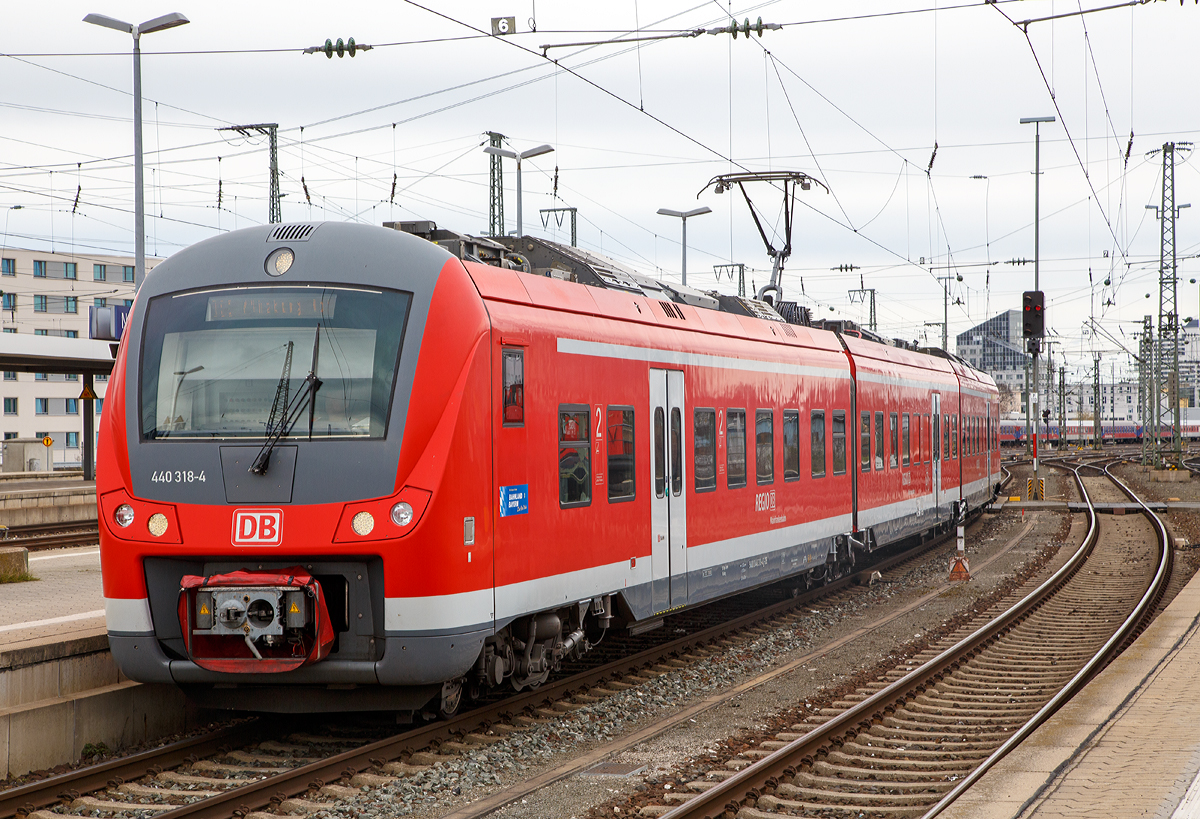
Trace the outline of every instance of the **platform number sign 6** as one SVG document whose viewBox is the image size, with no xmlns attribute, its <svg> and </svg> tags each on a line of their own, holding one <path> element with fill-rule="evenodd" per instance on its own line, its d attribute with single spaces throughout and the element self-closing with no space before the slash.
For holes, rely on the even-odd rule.
<svg viewBox="0 0 1200 819">
<path fill-rule="evenodd" d="M 501 36 L 511 34 L 516 32 L 515 16 L 497 17 L 491 18 L 492 35 Z"/>
</svg>

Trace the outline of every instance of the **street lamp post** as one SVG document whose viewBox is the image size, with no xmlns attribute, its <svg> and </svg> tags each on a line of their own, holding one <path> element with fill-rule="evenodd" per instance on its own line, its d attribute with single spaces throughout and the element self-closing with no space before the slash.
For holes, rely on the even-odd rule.
<svg viewBox="0 0 1200 819">
<path fill-rule="evenodd" d="M 688 218 L 691 217 L 711 213 L 711 208 L 703 206 L 698 208 L 683 212 L 665 208 L 661 208 L 656 212 L 660 215 L 665 215 L 680 218 L 682 225 L 682 268 L 681 272 L 682 276 L 681 282 L 683 286 L 687 286 L 687 242 L 686 223 Z"/>
<path fill-rule="evenodd" d="M 521 164 L 523 159 L 530 158 L 548 153 L 554 150 L 552 146 L 545 144 L 522 152 L 518 152 L 489 145 L 483 149 L 487 153 L 516 160 L 517 176 L 516 190 L 517 194 L 517 237 L 523 236 L 522 187 L 522 181 Z"/>
<path fill-rule="evenodd" d="M 145 249 L 142 126 L 142 104 L 140 58 L 140 35 L 180 26 L 190 22 L 182 13 L 173 12 L 136 25 L 99 14 L 89 14 L 82 20 L 96 25 L 133 34 L 134 132 L 135 176 L 135 291 L 140 287 L 145 275 Z"/>
<path fill-rule="evenodd" d="M 13 210 L 23 209 L 24 205 L 12 205 L 7 208 L 5 214 L 5 227 L 3 236 L 0 239 L 0 247 L 3 246 L 7 239 L 8 220 Z"/>
<path fill-rule="evenodd" d="M 1040 232 L 1040 124 L 1056 122 L 1056 118 L 1052 116 L 1021 118 L 1020 124 L 1035 124 L 1035 214 L 1034 225 L 1035 241 L 1034 264 L 1034 291 L 1039 291 Z M 1039 415 L 1038 408 L 1038 391 L 1039 373 L 1038 360 L 1041 342 L 1040 338 L 1035 338 L 1030 341 L 1032 357 L 1032 374 L 1030 396 L 1031 400 L 1026 409 L 1026 425 L 1029 426 L 1030 404 L 1032 404 L 1032 415 L 1034 420 L 1033 451 L 1034 479 L 1040 499 L 1041 476 L 1038 449 L 1037 419 Z M 1026 389 L 1030 388 L 1029 382 Z"/>
</svg>

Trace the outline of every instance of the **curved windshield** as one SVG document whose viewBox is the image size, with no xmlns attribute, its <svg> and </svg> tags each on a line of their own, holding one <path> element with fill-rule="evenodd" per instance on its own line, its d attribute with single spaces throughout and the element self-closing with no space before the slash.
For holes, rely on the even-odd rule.
<svg viewBox="0 0 1200 819">
<path fill-rule="evenodd" d="M 204 291 L 154 298 L 148 306 L 141 367 L 141 418 L 143 439 L 282 436 L 380 438 L 385 435 L 391 396 L 411 295 L 394 291 L 317 285 L 298 287 L 246 287 Z"/>
</svg>

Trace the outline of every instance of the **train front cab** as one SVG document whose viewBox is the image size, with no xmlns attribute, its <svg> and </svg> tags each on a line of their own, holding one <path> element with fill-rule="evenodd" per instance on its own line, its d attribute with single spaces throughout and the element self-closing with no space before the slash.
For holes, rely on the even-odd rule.
<svg viewBox="0 0 1200 819">
<path fill-rule="evenodd" d="M 275 226 L 237 231 L 181 251 L 158 267 L 143 285 L 110 384 L 110 400 L 101 424 L 98 470 L 104 586 L 111 648 L 120 668 L 133 680 L 181 684 L 202 704 L 251 710 L 290 711 L 420 707 L 473 665 L 492 627 L 491 538 L 490 447 L 478 445 L 477 425 L 487 423 L 490 386 L 486 312 L 461 263 L 435 245 L 404 234 L 364 226 L 324 223 L 285 235 Z M 278 636 L 266 628 L 241 635 L 204 629 L 204 586 L 183 592 L 187 578 L 251 573 L 245 585 L 258 590 L 293 568 L 318 579 L 335 641 L 320 653 L 308 642 L 317 626 L 310 607 L 304 626 Z M 265 448 L 261 431 L 271 406 L 310 391 L 293 430 Z M 313 656 L 299 667 L 260 661 L 294 649 L 293 637 Z M 283 248 L 294 254 L 292 266 L 279 276 L 269 266 Z M 248 469 L 265 452 L 269 458 L 263 475 Z M 194 640 L 196 627 L 209 638 L 207 647 Z M 321 384 L 312 401 L 310 372 Z"/>
</svg>

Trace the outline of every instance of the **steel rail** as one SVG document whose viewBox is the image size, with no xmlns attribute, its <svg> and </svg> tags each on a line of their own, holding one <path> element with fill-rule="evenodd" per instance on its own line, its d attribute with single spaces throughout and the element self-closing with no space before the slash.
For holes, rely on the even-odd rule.
<svg viewBox="0 0 1200 819">
<path fill-rule="evenodd" d="M 1159 536 L 1159 560 L 1155 576 L 1135 608 L 1113 635 L 1076 675 L 1029 720 L 927 812 L 921 819 L 932 819 L 937 816 L 983 776 L 1001 759 L 1024 740 L 1082 688 L 1117 654 L 1127 638 L 1139 627 L 1148 609 L 1156 604 L 1169 579 L 1172 562 L 1169 534 L 1160 518 L 1131 489 L 1110 472 L 1111 465 L 1106 465 L 1102 470 L 1128 497 L 1142 507 L 1142 513 L 1154 524 Z M 1087 463 L 1082 468 L 1102 469 Z"/>
<path fill-rule="evenodd" d="M 220 819 L 266 807 L 282 793 L 286 799 L 303 793 L 317 782 L 327 782 L 368 769 L 383 760 L 463 734 L 487 724 L 613 677 L 638 670 L 672 655 L 682 653 L 851 585 L 873 571 L 882 571 L 934 547 L 949 538 L 950 533 L 897 554 L 817 588 L 759 610 L 598 667 L 445 720 L 423 726 L 224 792 L 219 795 L 157 813 L 156 819 Z M 136 754 L 22 786 L 0 794 L 0 819 L 9 819 L 19 813 L 47 807 L 67 798 L 185 763 L 189 758 L 215 753 L 224 745 L 251 743 L 271 731 L 268 721 L 260 720 Z"/>
<path fill-rule="evenodd" d="M 1077 470 L 1074 470 L 1080 491 L 1088 507 L 1088 528 L 1081 546 L 1072 557 L 1049 578 L 1002 614 L 908 674 L 810 732 L 662 815 L 662 819 L 716 819 L 726 812 L 736 816 L 746 795 L 756 799 L 763 789 L 776 787 L 781 777 L 795 776 L 797 764 L 812 760 L 812 754 L 840 734 L 869 728 L 878 712 L 893 709 L 896 702 L 911 696 L 930 683 L 938 680 L 991 640 L 1023 618 L 1067 582 L 1084 563 L 1094 547 L 1098 532 L 1096 513 Z"/>
<path fill-rule="evenodd" d="M 37 781 L 5 791 L 0 791 L 0 817 L 10 817 L 47 807 L 76 792 L 86 792 L 143 776 L 155 766 L 163 768 L 181 764 L 193 756 L 216 753 L 223 745 L 252 742 L 270 729 L 259 720 L 253 720 L 238 725 L 230 726 L 202 735 L 91 766 L 70 774 Z"/>
</svg>

